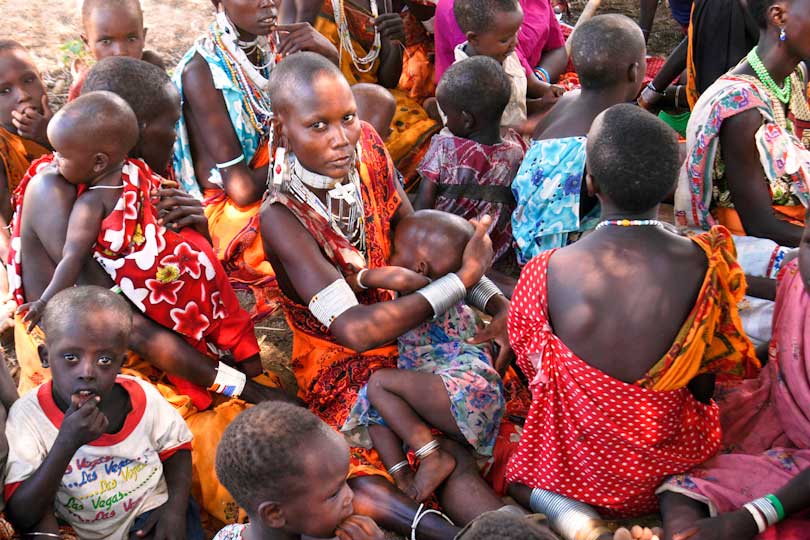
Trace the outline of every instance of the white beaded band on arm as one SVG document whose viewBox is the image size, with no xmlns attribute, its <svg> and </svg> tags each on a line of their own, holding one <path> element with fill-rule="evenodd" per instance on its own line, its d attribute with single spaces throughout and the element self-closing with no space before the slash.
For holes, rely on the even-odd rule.
<svg viewBox="0 0 810 540">
<path fill-rule="evenodd" d="M 497 285 L 485 276 L 466 294 L 466 303 L 470 306 L 480 311 L 485 311 L 487 305 L 494 296 L 503 295 L 502 291 L 497 286 Z"/>
<path fill-rule="evenodd" d="M 230 397 L 239 397 L 243 391 L 247 380 L 246 374 L 220 361 L 217 367 L 217 374 L 214 382 L 208 389 L 212 391 Z"/>
<path fill-rule="evenodd" d="M 434 312 L 434 316 L 442 315 L 456 304 L 465 298 L 467 292 L 466 288 L 460 278 L 454 273 L 449 273 L 414 292 L 425 298 L 431 306 Z"/>
<path fill-rule="evenodd" d="M 310 301 L 308 307 L 313 316 L 324 326 L 328 329 L 335 320 L 346 311 L 359 304 L 359 303 L 353 291 L 345 279 L 340 278 L 329 285 L 314 295 Z"/>
<path fill-rule="evenodd" d="M 233 159 L 223 163 L 215 163 L 215 167 L 219 170 L 225 169 L 235 165 L 245 160 L 244 154 L 240 154 L 240 155 Z"/>
</svg>

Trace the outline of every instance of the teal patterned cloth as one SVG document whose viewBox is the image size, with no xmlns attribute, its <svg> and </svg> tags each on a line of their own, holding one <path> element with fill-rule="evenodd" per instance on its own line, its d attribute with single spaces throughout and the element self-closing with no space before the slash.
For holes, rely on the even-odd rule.
<svg viewBox="0 0 810 540">
<path fill-rule="evenodd" d="M 513 234 L 517 248 L 518 261 L 522 266 L 545 250 L 565 247 L 569 242 L 569 234 L 583 232 L 595 227 L 599 213 L 598 205 L 580 221 L 580 196 L 586 161 L 586 137 L 570 137 L 559 139 L 537 140 L 532 143 L 512 184 L 512 189 L 517 205 L 512 217 Z"/>
<path fill-rule="evenodd" d="M 441 377 L 450 399 L 452 413 L 459 429 L 467 441 L 479 454 L 487 456 L 492 454 L 505 405 L 502 380 L 492 365 L 492 351 L 490 345 L 469 345 L 465 340 L 474 336 L 478 327 L 478 320 L 473 311 L 462 302 L 443 315 L 424 323 L 401 336 L 398 341 L 399 354 L 398 369 L 435 374 Z M 373 424 L 385 425 L 384 421 L 368 400 L 366 385 L 358 392 L 358 398 L 341 430 L 353 446 L 371 447 L 366 426 Z"/>
<path fill-rule="evenodd" d="M 248 112 L 244 110 L 242 90 L 232 81 L 221 52 L 215 45 L 210 33 L 199 38 L 181 60 L 176 68 L 172 79 L 180 93 L 182 102 L 186 102 L 183 90 L 182 75 L 186 66 L 197 53 L 208 63 L 215 88 L 221 92 L 235 133 L 241 144 L 246 163 L 250 163 L 264 135 L 251 124 Z M 186 121 L 182 114 L 176 126 L 177 136 L 173 152 L 173 166 L 175 177 L 181 188 L 196 197 L 202 200 L 202 192 L 195 174 Z M 218 170 L 212 167 L 208 181 L 222 186 L 222 180 Z M 210 28 L 211 33 L 218 32 L 218 25 L 215 21 Z"/>
</svg>

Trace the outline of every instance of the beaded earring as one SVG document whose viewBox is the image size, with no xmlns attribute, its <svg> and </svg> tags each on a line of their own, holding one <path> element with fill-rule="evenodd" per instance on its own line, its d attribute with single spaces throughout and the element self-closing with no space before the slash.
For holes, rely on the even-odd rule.
<svg viewBox="0 0 810 540">
<path fill-rule="evenodd" d="M 783 26 L 780 30 L 779 39 L 783 42 L 787 40 L 786 30 Z"/>
</svg>

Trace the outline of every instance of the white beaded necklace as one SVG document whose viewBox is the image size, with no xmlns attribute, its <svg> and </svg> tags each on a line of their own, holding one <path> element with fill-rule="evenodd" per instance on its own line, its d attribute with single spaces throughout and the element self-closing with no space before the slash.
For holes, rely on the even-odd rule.
<svg viewBox="0 0 810 540">
<path fill-rule="evenodd" d="M 294 155 L 289 154 L 284 158 L 286 162 L 281 188 L 300 202 L 309 206 L 330 223 L 334 230 L 342 235 L 359 251 L 365 252 L 366 243 L 364 210 L 359 173 L 356 166 L 351 168 L 347 179 L 347 183 L 307 170 Z M 310 189 L 328 189 L 325 205 Z M 358 153 L 355 159 L 360 159 Z"/>
<path fill-rule="evenodd" d="M 379 56 L 381 48 L 381 39 L 380 34 L 375 26 L 373 43 L 368 53 L 363 57 L 359 57 L 356 52 L 353 45 L 344 6 L 344 0 L 331 0 L 334 16 L 335 24 L 337 25 L 340 42 L 341 57 L 344 50 L 348 52 L 355 68 L 362 73 L 367 73 L 371 71 L 375 62 Z M 376 19 L 379 14 L 376 0 L 370 0 L 371 15 Z"/>
</svg>

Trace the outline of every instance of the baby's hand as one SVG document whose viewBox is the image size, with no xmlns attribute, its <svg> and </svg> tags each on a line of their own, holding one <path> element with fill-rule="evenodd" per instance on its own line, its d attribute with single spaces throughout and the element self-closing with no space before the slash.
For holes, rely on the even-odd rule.
<svg viewBox="0 0 810 540">
<path fill-rule="evenodd" d="M 373 520 L 369 517 L 357 515 L 352 515 L 341 523 L 335 532 L 337 540 L 384 540 L 384 534 Z"/>
<path fill-rule="evenodd" d="M 12 111 L 12 123 L 20 136 L 37 142 L 48 147 L 47 133 L 47 127 L 53 113 L 48 103 L 48 98 L 45 94 L 42 99 L 42 113 L 32 107 L 27 108 L 24 112 L 20 113 L 16 111 Z"/>
<path fill-rule="evenodd" d="M 27 330 L 30 334 L 37 325 L 41 319 L 45 309 L 46 303 L 40 299 L 35 301 L 24 304 L 17 308 L 16 313 L 19 315 L 25 314 L 22 320 L 24 323 L 28 323 Z"/>
<path fill-rule="evenodd" d="M 358 285 L 360 289 L 365 288 L 374 288 L 392 290 L 404 295 L 409 294 L 427 285 L 430 281 L 427 277 L 418 273 L 403 267 L 393 266 L 372 269 L 362 273 Z"/>
</svg>

